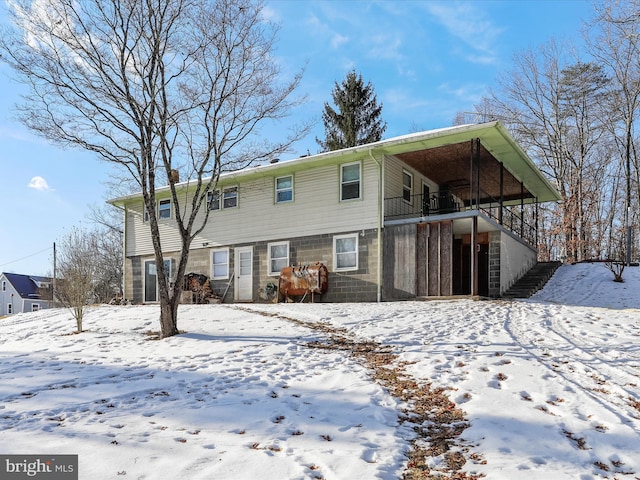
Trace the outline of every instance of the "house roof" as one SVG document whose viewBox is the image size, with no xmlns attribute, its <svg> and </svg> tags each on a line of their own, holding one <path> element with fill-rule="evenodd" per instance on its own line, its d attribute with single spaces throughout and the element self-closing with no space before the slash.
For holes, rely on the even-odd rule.
<svg viewBox="0 0 640 480">
<path fill-rule="evenodd" d="M 18 293 L 23 299 L 40 299 L 43 298 L 39 289 L 42 283 L 51 284 L 52 280 L 50 277 L 34 276 L 3 272 L 2 275 L 7 278 L 7 279 Z"/>
<path fill-rule="evenodd" d="M 464 200 L 468 199 L 472 177 L 470 170 L 470 151 L 472 139 L 480 139 L 480 162 L 483 173 L 481 189 L 494 197 L 499 191 L 501 164 L 503 167 L 503 184 L 505 200 L 520 198 L 522 191 L 530 201 L 546 202 L 561 200 L 558 192 L 501 124 L 497 121 L 479 124 L 456 126 L 409 134 L 368 144 L 298 158 L 221 174 L 219 182 L 223 184 L 231 181 L 248 180 L 268 174 L 279 175 L 307 169 L 318 165 L 350 161 L 372 156 L 379 158 L 383 155 L 394 155 L 439 184 L 457 189 L 456 194 Z M 123 205 L 129 200 L 140 198 L 141 194 L 137 193 L 109 200 L 113 205 Z M 169 185 L 156 190 L 158 194 L 169 190 Z M 177 185 L 189 188 L 189 181 Z"/>
</svg>

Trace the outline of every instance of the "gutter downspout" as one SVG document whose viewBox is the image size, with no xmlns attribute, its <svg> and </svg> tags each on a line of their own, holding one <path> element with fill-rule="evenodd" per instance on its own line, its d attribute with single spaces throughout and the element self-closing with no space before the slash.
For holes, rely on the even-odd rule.
<svg viewBox="0 0 640 480">
<path fill-rule="evenodd" d="M 379 161 L 373 156 L 371 148 L 367 151 L 370 157 L 379 167 L 378 184 L 378 216 L 377 239 L 377 273 L 376 277 L 377 303 L 381 303 L 382 283 L 382 233 L 384 214 L 384 196 L 383 187 L 384 171 L 383 166 L 384 154 L 381 159 L 383 160 Z"/>
</svg>

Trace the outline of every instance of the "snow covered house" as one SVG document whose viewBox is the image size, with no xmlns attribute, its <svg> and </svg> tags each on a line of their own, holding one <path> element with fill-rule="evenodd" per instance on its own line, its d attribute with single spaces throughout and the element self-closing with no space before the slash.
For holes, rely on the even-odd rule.
<svg viewBox="0 0 640 480">
<path fill-rule="evenodd" d="M 471 295 L 499 296 L 536 262 L 536 220 L 527 222 L 523 214 L 526 205 L 559 200 L 559 194 L 499 122 L 490 122 L 415 133 L 356 147 L 268 164 L 222 175 L 209 206 L 211 210 L 206 228 L 192 244 L 187 271 L 209 275 L 214 292 L 226 292 L 225 302 L 259 301 L 266 288 L 278 283 L 279 270 L 287 265 L 322 263 L 329 268 L 329 287 L 322 301 L 367 301 L 405 299 L 428 296 Z M 158 298 L 152 242 L 140 193 L 110 200 L 125 211 L 125 296 L 136 302 L 155 302 Z M 157 206 L 165 261 L 171 272 L 179 255 L 179 240 L 168 186 L 156 190 Z M 188 194 L 189 182 L 177 184 Z"/>
<path fill-rule="evenodd" d="M 53 280 L 49 277 L 33 276 L 2 272 L 0 275 L 0 316 L 36 311 L 50 307 L 53 289 L 52 290 Z"/>
</svg>

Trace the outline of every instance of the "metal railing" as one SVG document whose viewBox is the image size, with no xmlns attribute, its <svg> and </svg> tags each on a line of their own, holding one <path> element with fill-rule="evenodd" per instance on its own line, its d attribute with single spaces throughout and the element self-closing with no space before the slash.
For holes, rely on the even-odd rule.
<svg viewBox="0 0 640 480">
<path fill-rule="evenodd" d="M 413 195 L 407 198 L 401 197 L 385 198 L 385 220 L 395 220 L 427 217 L 474 209 L 480 210 L 487 216 L 525 240 L 534 247 L 537 242 L 537 232 L 535 226 L 527 222 L 519 212 L 521 206 L 503 206 L 501 210 L 499 200 L 485 194 L 482 203 L 478 209 L 475 205 L 466 206 L 449 192 L 432 194 L 425 198 L 422 194 Z"/>
<path fill-rule="evenodd" d="M 483 203 L 479 206 L 479 210 L 489 217 L 497 221 L 496 222 L 528 242 L 531 245 L 535 246 L 537 243 L 537 232 L 535 226 L 528 223 L 523 217 L 519 211 L 522 207 L 518 205 L 509 206 L 505 205 L 500 208 L 500 201 L 485 192 L 481 190 L 481 198 L 483 198 Z"/>
<path fill-rule="evenodd" d="M 537 243 L 537 234 L 535 226 L 529 223 L 516 211 L 521 208 L 518 206 L 504 206 L 502 210 L 502 218 L 500 218 L 499 211 L 499 206 L 491 208 L 483 207 L 479 208 L 486 215 L 494 219 L 505 228 L 511 231 L 528 242 L 530 245 L 535 246 Z"/>
<path fill-rule="evenodd" d="M 420 194 L 413 195 L 409 197 L 397 197 L 385 199 L 385 219 L 389 220 L 418 217 L 422 217 L 450 213 L 460 211 L 461 205 L 459 201 L 450 193 L 435 193 L 427 197 Z"/>
</svg>

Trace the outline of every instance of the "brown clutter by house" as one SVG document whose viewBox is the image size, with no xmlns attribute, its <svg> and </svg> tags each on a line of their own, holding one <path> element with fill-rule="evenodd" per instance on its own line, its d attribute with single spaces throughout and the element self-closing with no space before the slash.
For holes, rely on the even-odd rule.
<svg viewBox="0 0 640 480">
<path fill-rule="evenodd" d="M 286 301 L 290 301 L 290 297 L 302 297 L 301 301 L 311 293 L 311 300 L 314 301 L 314 295 L 327 293 L 328 287 L 328 269 L 324 264 L 317 262 L 310 265 L 302 265 L 285 267 L 281 270 L 279 278 L 278 292 Z"/>
<path fill-rule="evenodd" d="M 131 305 L 131 300 L 125 298 L 120 294 L 118 294 L 112 298 L 108 303 L 110 305 Z"/>
<path fill-rule="evenodd" d="M 194 273 L 189 273 L 184 276 L 182 303 L 193 303 L 197 304 L 218 303 L 220 302 L 220 298 L 212 291 L 208 277 L 206 275 Z"/>
</svg>

